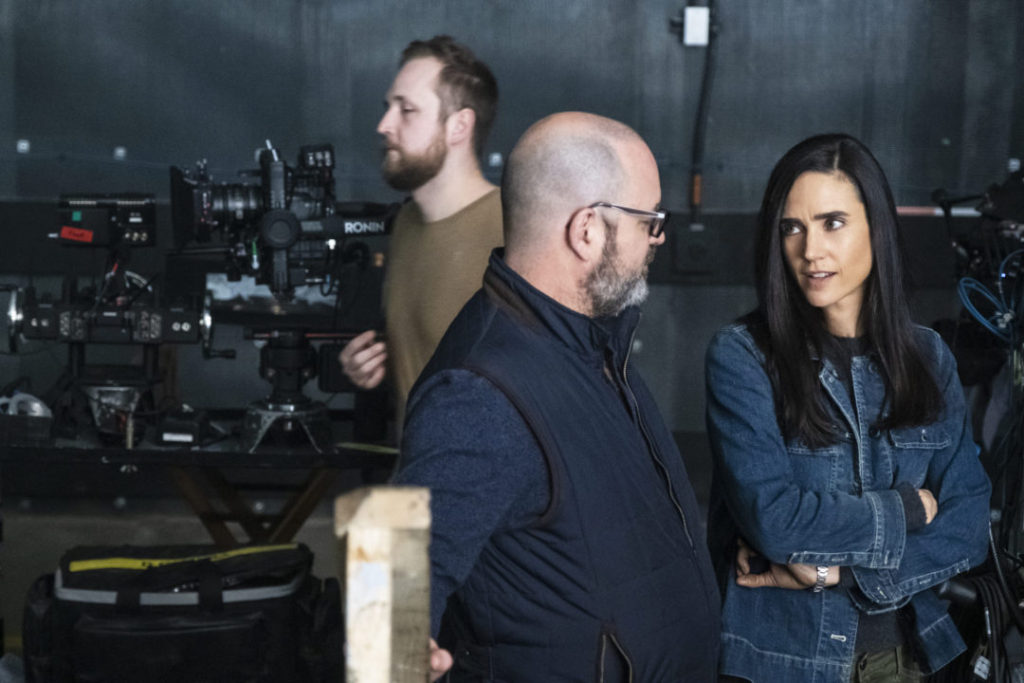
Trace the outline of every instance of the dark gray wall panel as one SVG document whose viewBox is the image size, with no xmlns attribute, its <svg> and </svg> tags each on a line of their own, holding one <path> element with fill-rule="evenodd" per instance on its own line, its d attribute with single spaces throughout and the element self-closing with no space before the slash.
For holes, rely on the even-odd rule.
<svg viewBox="0 0 1024 683">
<path fill-rule="evenodd" d="M 259 2 L 252 0 L 214 3 L 192 0 L 146 3 L 123 0 L 13 0 L 3 6 L 14 38 L 3 46 L 13 57 L 13 121 L 0 118 L 7 141 L 21 136 L 33 140 L 33 155 L 15 158 L 8 145 L 0 159 L 8 176 L 15 167 L 16 193 L 23 197 L 49 197 L 63 191 L 138 189 L 166 195 L 165 167 L 207 157 L 220 176 L 251 166 L 251 151 L 268 136 L 291 158 L 302 143 L 328 141 L 339 149 L 339 196 L 370 198 L 390 196 L 377 177 L 378 144 L 373 129 L 400 50 L 410 39 L 447 31 L 471 44 L 493 66 L 502 88 L 502 110 L 488 150 L 506 153 L 523 129 L 543 114 L 573 108 L 595 111 L 631 122 L 649 141 L 663 167 L 666 199 L 678 207 L 686 203 L 693 122 L 705 50 L 683 47 L 667 27 L 683 3 L 660 0 L 513 2 L 386 0 Z M 1010 0 L 967 3 L 960 0 L 777 0 L 721 0 L 717 3 L 720 38 L 707 138 L 706 203 L 709 209 L 735 211 L 755 208 L 768 168 L 788 146 L 811 133 L 843 129 L 864 138 L 887 166 L 901 204 L 921 204 L 938 185 L 968 190 L 998 179 L 1020 123 L 1020 3 Z M 115 163 L 111 153 L 117 145 L 127 147 L 127 160 Z"/>
<path fill-rule="evenodd" d="M 184 0 L 138 2 L 130 0 L 6 0 L 0 7 L 0 198 L 51 201 L 62 192 L 153 192 L 166 202 L 169 167 L 208 158 L 217 180 L 232 181 L 237 171 L 253 167 L 252 151 L 269 137 L 292 162 L 301 143 L 331 142 L 337 149 L 339 198 L 396 200 L 378 176 L 379 142 L 374 131 L 401 48 L 412 39 L 448 32 L 471 45 L 494 69 L 502 91 L 499 116 L 486 151 L 507 154 L 519 134 L 537 118 L 560 109 L 586 109 L 624 120 L 646 137 L 662 168 L 664 202 L 671 208 L 686 208 L 694 120 L 706 50 L 683 46 L 667 27 L 684 0 L 288 0 L 283 2 Z M 749 285 L 752 219 L 771 165 L 794 143 L 812 133 L 842 129 L 866 140 L 887 170 L 899 204 L 923 205 L 937 186 L 968 194 L 1002 179 L 1008 157 L 1024 158 L 1024 6 L 1017 0 L 717 0 L 720 34 L 705 153 L 705 232 L 690 232 L 682 220 L 651 271 L 658 279 L 641 332 L 647 348 L 637 356 L 676 429 L 700 430 L 703 346 L 713 330 L 754 303 Z M 914 265 L 918 281 L 932 288 L 922 321 L 947 298 L 943 238 L 922 225 Z M 186 372 L 223 379 L 223 387 L 244 376 L 237 400 L 246 401 L 261 386 L 249 364 L 207 364 L 186 354 Z M 0 213 L 0 230 L 42 233 L 52 228 L 4 220 L 15 213 Z M 13 144 L 21 137 L 32 141 L 32 153 L 16 155 Z M 116 145 L 128 150 L 123 162 L 112 157 Z M 497 180 L 500 167 L 487 167 L 485 173 Z"/>
<path fill-rule="evenodd" d="M 988 150 L 997 149 L 1011 139 L 1011 130 L 1014 122 L 1013 77 L 1022 62 L 1018 59 L 1024 39 L 1020 31 L 1007 31 L 1007 19 L 1012 19 L 1012 14 L 1003 2 L 970 3 L 968 49 L 965 67 L 965 101 L 977 106 L 966 106 L 961 137 L 963 150 L 958 181 L 961 187 L 985 187 L 1007 170 L 1004 160 L 993 157 Z M 1005 40 L 993 40 L 992 36 L 1004 36 Z M 1018 13 L 1024 17 L 1018 1 Z M 1006 156 L 1011 156 L 1012 148 L 1008 148 Z M 1024 109 L 1017 109 L 1019 119 Z M 1017 149 L 1017 155 L 1024 150 Z"/>
<path fill-rule="evenodd" d="M 15 193 L 15 170 L 13 159 L 15 153 L 14 122 L 14 74 L 13 70 L 15 50 L 14 45 L 13 8 L 10 3 L 0 3 L 0 147 L 0 199 L 13 197 Z"/>
<path fill-rule="evenodd" d="M 16 51 L 16 124 L 19 136 L 33 140 L 33 157 L 19 165 L 19 194 L 42 197 L 67 191 L 150 191 L 167 196 L 167 165 L 189 163 L 208 155 L 214 167 L 229 171 L 252 166 L 252 150 L 268 136 L 284 150 L 297 151 L 297 121 L 306 72 L 299 49 L 294 3 L 141 3 L 115 0 L 101 3 L 25 2 L 18 4 Z M 128 156 L 123 164 L 112 159 L 115 146 L 125 146 Z"/>
<path fill-rule="evenodd" d="M 1024 111 L 1024 70 L 1021 66 L 1024 62 L 1024 10 L 1018 9 L 1016 13 L 1016 27 L 1014 31 L 1016 38 L 1016 54 L 1013 66 L 1004 78 L 1004 87 L 1008 90 L 1012 88 L 1014 93 L 1013 102 L 1013 113 L 1011 117 L 1011 155 L 1016 157 L 1019 161 L 1024 155 L 1024 115 L 1020 114 Z M 1012 28 L 1012 17 L 1007 17 L 1008 22 Z"/>
</svg>

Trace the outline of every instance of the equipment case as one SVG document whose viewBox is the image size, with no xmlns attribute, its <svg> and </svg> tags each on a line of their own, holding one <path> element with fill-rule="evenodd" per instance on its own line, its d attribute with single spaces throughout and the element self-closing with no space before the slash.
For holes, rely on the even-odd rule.
<svg viewBox="0 0 1024 683">
<path fill-rule="evenodd" d="M 207 546 L 111 547 L 74 547 L 64 555 L 56 572 L 39 578 L 32 587 L 26 605 L 22 634 L 28 683 L 171 682 L 246 683 L 341 680 L 342 636 L 339 587 L 335 579 L 320 581 L 311 575 L 312 554 L 302 543 L 266 546 L 248 546 L 226 551 Z"/>
</svg>

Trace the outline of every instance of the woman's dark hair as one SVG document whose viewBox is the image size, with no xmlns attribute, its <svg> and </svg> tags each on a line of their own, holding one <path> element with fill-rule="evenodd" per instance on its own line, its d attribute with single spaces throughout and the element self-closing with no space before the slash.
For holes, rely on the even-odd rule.
<svg viewBox="0 0 1024 683">
<path fill-rule="evenodd" d="M 790 270 L 784 254 L 780 222 L 788 194 L 796 179 L 805 172 L 839 173 L 854 184 L 865 207 L 870 233 L 872 266 L 867 279 L 859 323 L 876 355 L 886 384 L 888 412 L 873 425 L 882 430 L 933 422 L 942 408 L 942 396 L 917 344 L 905 293 L 902 243 L 892 194 L 882 169 L 867 147 L 853 137 L 841 133 L 810 137 L 790 149 L 777 163 L 770 176 L 759 214 L 759 233 L 756 251 L 756 279 L 760 319 L 753 330 L 768 360 L 768 371 L 773 383 L 777 409 L 784 432 L 789 439 L 799 437 L 814 447 L 836 440 L 824 393 L 818 379 L 820 365 L 811 358 L 821 358 L 831 342 L 821 310 L 810 305 Z"/>
</svg>

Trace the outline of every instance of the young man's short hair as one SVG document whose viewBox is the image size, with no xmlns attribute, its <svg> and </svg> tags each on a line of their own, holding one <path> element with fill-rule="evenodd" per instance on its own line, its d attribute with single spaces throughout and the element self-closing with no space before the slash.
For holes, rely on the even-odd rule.
<svg viewBox="0 0 1024 683">
<path fill-rule="evenodd" d="M 439 77 L 438 95 L 441 101 L 441 115 L 445 118 L 456 111 L 468 107 L 474 111 L 476 120 L 473 136 L 473 143 L 476 154 L 480 154 L 496 115 L 498 92 L 496 80 L 487 65 L 478 59 L 470 49 L 446 35 L 439 35 L 425 41 L 416 39 L 403 50 L 400 65 L 404 65 L 412 59 L 433 57 L 443 64 Z"/>
</svg>

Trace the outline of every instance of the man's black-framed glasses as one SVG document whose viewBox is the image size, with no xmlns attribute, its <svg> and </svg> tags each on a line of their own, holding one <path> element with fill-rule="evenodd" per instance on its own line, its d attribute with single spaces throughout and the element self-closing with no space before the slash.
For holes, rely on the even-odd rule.
<svg viewBox="0 0 1024 683">
<path fill-rule="evenodd" d="M 588 208 L 609 208 L 621 211 L 628 214 L 649 219 L 648 226 L 649 236 L 652 238 L 657 238 L 663 233 L 664 227 L 668 220 L 669 212 L 662 210 L 653 211 L 631 208 L 603 201 L 599 201 L 588 206 Z"/>
</svg>

